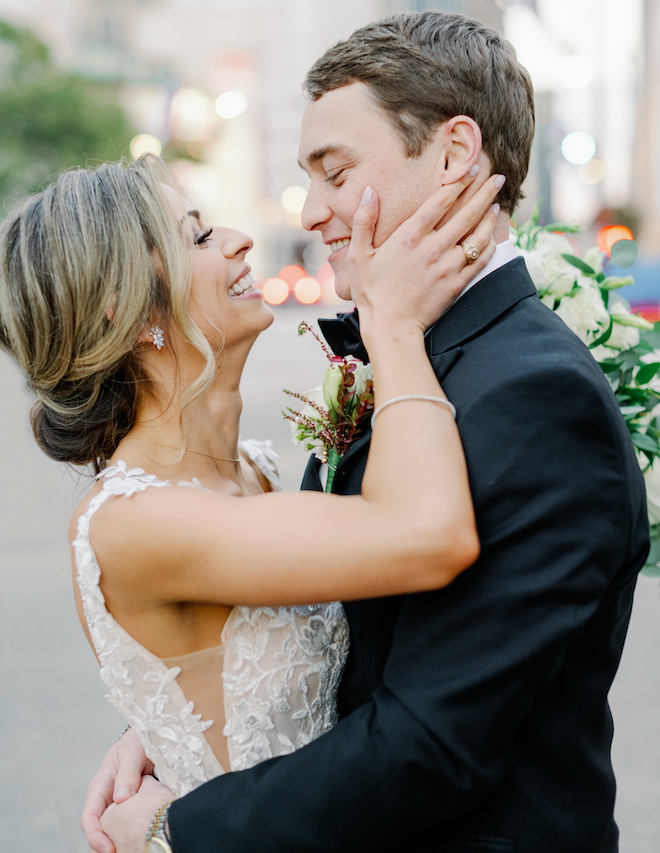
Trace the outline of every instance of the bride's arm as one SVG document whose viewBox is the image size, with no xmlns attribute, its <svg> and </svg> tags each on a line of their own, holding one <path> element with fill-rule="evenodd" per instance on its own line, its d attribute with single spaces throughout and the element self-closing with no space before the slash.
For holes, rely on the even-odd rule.
<svg viewBox="0 0 660 853">
<path fill-rule="evenodd" d="M 200 490 L 174 488 L 149 490 L 126 501 L 108 501 L 100 511 L 106 519 L 95 527 L 95 548 L 108 583 L 117 583 L 134 596 L 160 600 L 273 605 L 385 595 L 436 588 L 448 584 L 477 557 L 479 547 L 463 454 L 456 426 L 447 405 L 417 400 L 392 404 L 380 414 L 374 427 L 362 496 L 344 497 L 309 492 L 272 494 L 240 499 Z M 466 268 L 465 254 L 457 243 L 474 228 L 469 240 L 482 251 L 481 267 L 494 251 L 491 236 L 496 219 L 493 210 L 482 217 L 499 188 L 492 177 L 469 203 L 437 232 L 433 228 L 456 198 L 456 187 L 444 187 L 378 249 L 371 246 L 378 200 L 362 205 L 356 214 L 349 262 L 355 274 L 354 295 L 360 308 L 363 336 L 373 366 L 376 407 L 403 395 L 444 396 L 425 352 L 423 332 L 447 307 L 480 267 Z"/>
</svg>

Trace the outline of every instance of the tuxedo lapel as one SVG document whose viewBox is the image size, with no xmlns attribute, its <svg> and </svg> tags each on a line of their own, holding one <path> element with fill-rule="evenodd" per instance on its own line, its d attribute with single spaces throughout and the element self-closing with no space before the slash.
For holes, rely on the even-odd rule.
<svg viewBox="0 0 660 853">
<path fill-rule="evenodd" d="M 316 491 L 323 491 L 322 485 L 320 481 L 319 471 L 320 469 L 320 461 L 312 454 L 309 459 L 306 467 L 301 485 L 301 490 Z"/>
<path fill-rule="evenodd" d="M 462 344 L 482 333 L 489 325 L 523 299 L 536 295 L 537 291 L 528 273 L 523 258 L 518 258 L 495 271 L 479 282 L 454 304 L 426 334 L 426 349 L 439 381 L 443 380 L 463 353 Z M 319 320 L 319 324 L 328 343 L 338 356 L 354 355 L 367 363 L 368 357 L 359 335 L 359 319 L 356 311 L 349 314 L 339 314 L 336 320 Z M 339 463 L 332 490 L 341 493 L 359 493 L 371 432 L 370 424 L 361 435 L 351 444 Z M 303 480 L 302 489 L 321 490 L 318 460 L 313 457 L 309 461 Z"/>
<path fill-rule="evenodd" d="M 445 366 L 444 358 L 438 361 L 437 357 L 446 354 L 468 340 L 480 334 L 499 317 L 523 299 L 536 295 L 537 291 L 528 273 L 523 258 L 518 258 L 501 267 L 480 281 L 455 303 L 428 331 L 426 337 L 426 349 L 435 368 L 437 362 L 444 370 L 443 376 L 454 363 Z"/>
<path fill-rule="evenodd" d="M 366 460 L 367 451 L 371 436 L 371 427 L 369 423 L 365 428 L 364 432 L 355 439 L 349 446 L 346 452 L 339 462 L 333 485 L 333 491 L 339 491 L 334 487 L 339 487 L 347 477 L 350 482 L 354 480 L 358 474 L 360 482 L 364 468 L 364 463 L 359 469 L 359 473 L 353 470 L 355 461 L 359 459 Z M 341 485 L 341 493 L 345 493 L 345 486 Z M 354 493 L 359 494 L 359 483 L 357 483 L 357 489 Z"/>
<path fill-rule="evenodd" d="M 480 281 L 455 303 L 426 333 L 426 349 L 432 361 L 436 363 L 435 357 L 457 348 L 460 344 L 482 332 L 500 316 L 524 298 L 536 295 L 537 291 L 528 273 L 523 258 L 518 258 L 501 267 Z M 368 364 L 368 356 L 360 337 L 358 311 L 338 314 L 336 319 L 319 319 L 319 325 L 325 338 L 335 354 L 340 356 L 353 355 Z M 445 375 L 461 353 L 456 353 L 450 361 L 443 359 L 437 362 Z"/>
<path fill-rule="evenodd" d="M 460 346 L 452 350 L 434 355 L 428 351 L 428 345 L 427 352 L 435 373 L 439 382 L 442 383 L 445 377 L 461 355 L 463 350 Z"/>
</svg>

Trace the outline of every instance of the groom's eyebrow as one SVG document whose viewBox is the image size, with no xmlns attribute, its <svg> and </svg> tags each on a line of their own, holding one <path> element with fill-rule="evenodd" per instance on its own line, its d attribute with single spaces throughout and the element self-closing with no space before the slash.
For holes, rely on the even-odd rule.
<svg viewBox="0 0 660 853">
<path fill-rule="evenodd" d="M 306 163 L 311 166 L 321 161 L 328 155 L 342 152 L 345 150 L 345 146 L 334 144 L 330 144 L 313 150 L 306 158 Z M 306 167 L 299 159 L 298 161 L 299 166 L 305 171 Z"/>
</svg>

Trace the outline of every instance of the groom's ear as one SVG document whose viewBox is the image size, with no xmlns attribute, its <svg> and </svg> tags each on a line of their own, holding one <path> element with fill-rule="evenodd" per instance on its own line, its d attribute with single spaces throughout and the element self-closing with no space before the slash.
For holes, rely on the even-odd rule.
<svg viewBox="0 0 660 853">
<path fill-rule="evenodd" d="M 438 147 L 439 154 L 437 167 L 439 172 L 439 183 L 443 185 L 454 183 L 464 177 L 478 163 L 482 150 L 482 138 L 481 131 L 477 123 L 470 117 L 463 115 L 453 117 L 438 127 L 436 131 L 436 143 Z"/>
</svg>

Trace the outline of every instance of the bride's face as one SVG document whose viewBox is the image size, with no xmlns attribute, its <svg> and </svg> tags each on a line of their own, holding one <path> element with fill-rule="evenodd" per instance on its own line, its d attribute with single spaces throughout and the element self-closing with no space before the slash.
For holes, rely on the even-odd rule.
<svg viewBox="0 0 660 853">
<path fill-rule="evenodd" d="M 219 226 L 209 226 L 202 220 L 198 211 L 185 201 L 185 220 L 192 230 L 195 245 L 194 251 L 191 289 L 188 308 L 191 317 L 214 348 L 226 349 L 237 343 L 246 342 L 252 343 L 259 333 L 272 323 L 273 313 L 263 300 L 261 292 L 256 286 L 246 257 L 253 245 L 251 238 L 241 232 Z"/>
</svg>

